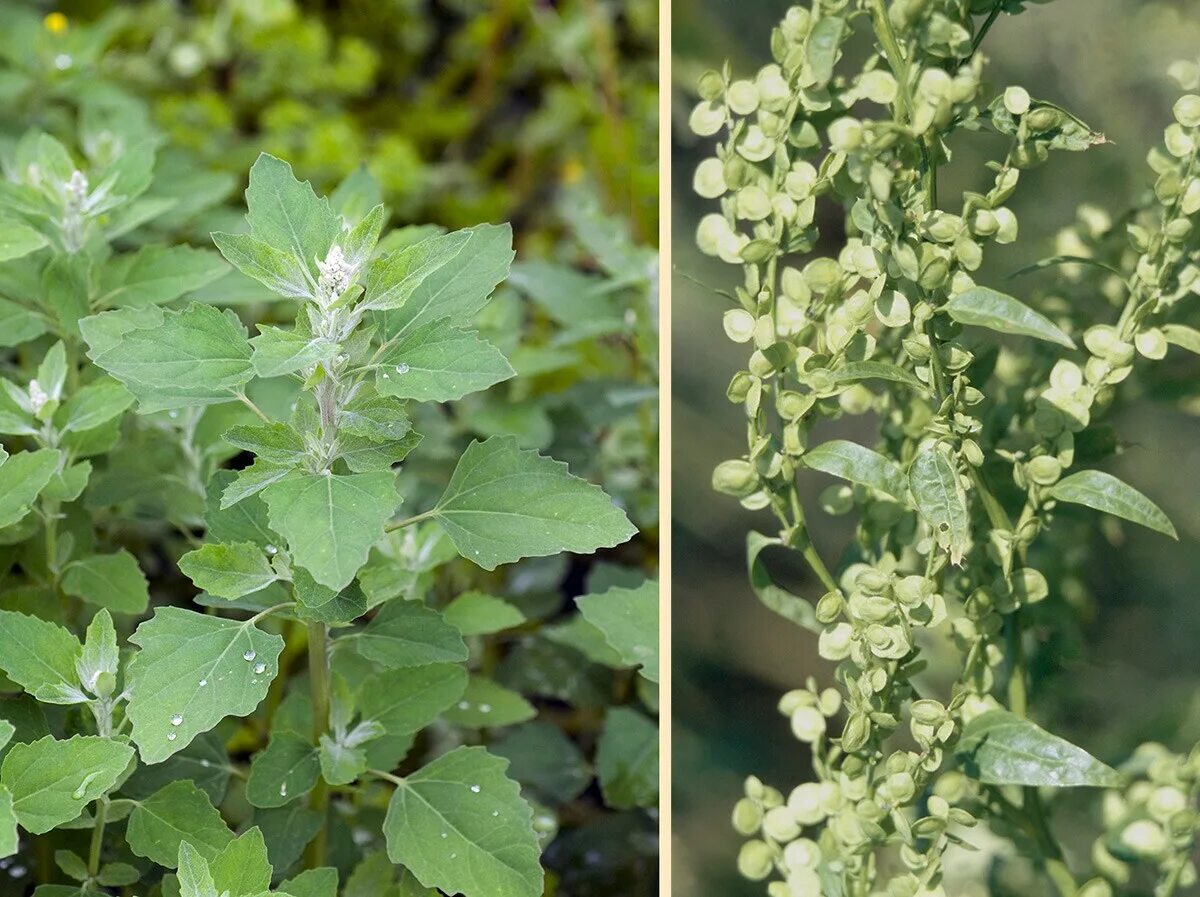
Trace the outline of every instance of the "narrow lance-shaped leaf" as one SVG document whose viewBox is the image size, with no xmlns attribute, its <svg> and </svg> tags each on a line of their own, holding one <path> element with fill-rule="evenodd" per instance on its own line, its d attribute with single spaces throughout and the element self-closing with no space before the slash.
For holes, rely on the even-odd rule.
<svg viewBox="0 0 1200 897">
<path fill-rule="evenodd" d="M 158 763 L 185 747 L 195 736 L 209 730 L 228 715 L 247 716 L 262 701 L 277 670 L 277 661 L 284 642 L 280 636 L 264 633 L 250 621 L 242 622 L 201 614 L 175 607 L 158 608 L 153 618 L 142 623 L 129 639 L 142 649 L 130 665 L 131 694 L 128 709 L 133 738 L 145 763 Z"/>
<path fill-rule="evenodd" d="M 979 779 L 986 784 L 1063 787 L 1084 786 L 1113 788 L 1122 785 L 1121 775 L 1080 748 L 1038 727 L 1035 723 L 1004 710 L 993 710 L 980 715 L 967 724 L 956 749 L 978 772 Z"/>
<path fill-rule="evenodd" d="M 1095 470 L 1083 470 L 1061 480 L 1050 489 L 1049 494 L 1055 500 L 1082 505 L 1100 511 L 1105 512 L 1164 534 L 1178 540 L 1176 529 L 1163 511 L 1145 495 L 1111 474 Z"/>
<path fill-rule="evenodd" d="M 543 891 L 543 874 L 539 861 L 540 850 L 532 825 L 532 809 L 521 799 L 518 784 L 504 775 L 509 761 L 496 757 L 480 747 L 459 747 L 407 777 L 392 796 L 383 828 L 389 858 L 411 870 L 423 886 L 466 897 L 538 897 Z"/>
<path fill-rule="evenodd" d="M 515 437 L 493 437 L 483 442 L 473 442 L 462 455 L 448 486 L 433 513 L 462 555 L 487 570 L 525 557 L 551 555 L 563 551 L 586 553 L 623 543 L 637 532 L 624 514 L 601 489 L 569 474 L 566 464 L 538 455 L 536 451 L 520 449 Z"/>
<path fill-rule="evenodd" d="M 832 440 L 811 449 L 801 457 L 805 466 L 883 492 L 901 502 L 905 502 L 908 488 L 907 480 L 902 469 L 888 458 L 854 442 L 843 440 Z"/>
<path fill-rule="evenodd" d="M 921 453 L 913 462 L 909 472 L 909 484 L 919 511 L 932 529 L 939 544 L 950 553 L 952 563 L 960 564 L 970 544 L 970 519 L 965 493 L 948 452 L 936 446 L 931 446 Z"/>
<path fill-rule="evenodd" d="M 977 286 L 964 291 L 951 299 L 945 307 L 951 318 L 963 324 L 981 326 L 995 331 L 1028 336 L 1052 342 L 1070 349 L 1076 348 L 1074 341 L 1049 319 L 1029 307 L 1012 296 L 984 287 Z"/>
<path fill-rule="evenodd" d="M 747 535 L 746 554 L 750 583 L 755 593 L 766 607 L 793 623 L 814 632 L 821 632 L 824 626 L 816 621 L 814 606 L 811 602 L 784 589 L 775 582 L 761 557 L 762 553 L 766 548 L 785 544 L 778 538 L 772 538 L 751 530 Z"/>
</svg>

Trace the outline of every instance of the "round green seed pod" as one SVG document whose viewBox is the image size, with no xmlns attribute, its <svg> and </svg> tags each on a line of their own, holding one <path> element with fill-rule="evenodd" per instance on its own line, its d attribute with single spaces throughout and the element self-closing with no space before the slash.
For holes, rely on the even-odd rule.
<svg viewBox="0 0 1200 897">
<path fill-rule="evenodd" d="M 744 877 L 753 881 L 763 880 L 770 875 L 773 867 L 773 854 L 771 849 L 765 842 L 758 840 L 752 840 L 744 843 L 739 853 L 737 863 L 739 873 Z"/>
</svg>

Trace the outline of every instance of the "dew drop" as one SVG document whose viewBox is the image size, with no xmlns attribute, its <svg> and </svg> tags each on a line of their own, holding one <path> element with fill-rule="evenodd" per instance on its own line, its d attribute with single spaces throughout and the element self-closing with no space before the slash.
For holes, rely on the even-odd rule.
<svg viewBox="0 0 1200 897">
<path fill-rule="evenodd" d="M 482 788 L 478 785 L 471 785 L 470 790 L 474 793 L 480 793 Z"/>
<path fill-rule="evenodd" d="M 443 839 L 448 838 L 448 834 L 447 832 L 443 832 L 442 831 L 441 836 Z"/>
<path fill-rule="evenodd" d="M 409 372 L 410 368 L 407 363 L 400 363 L 395 368 L 396 373 L 401 374 L 405 374 Z"/>
<path fill-rule="evenodd" d="M 172 726 L 180 726 L 183 721 L 182 715 L 177 714 L 172 716 L 170 721 Z"/>
<path fill-rule="evenodd" d="M 470 708 L 470 703 L 464 700 L 459 702 L 458 707 L 462 710 L 466 710 Z"/>
<path fill-rule="evenodd" d="M 279 791 L 280 796 L 286 797 L 288 792 L 287 785 L 286 783 L 281 783 Z"/>
<path fill-rule="evenodd" d="M 169 731 L 167 735 L 167 741 L 173 741 L 177 739 L 177 733 L 173 731 Z"/>
<path fill-rule="evenodd" d="M 491 815 L 494 817 L 498 817 L 499 815 L 499 811 L 497 810 L 493 810 Z"/>
<path fill-rule="evenodd" d="M 266 553 L 269 555 L 275 555 L 278 550 L 275 545 L 268 544 L 265 548 Z"/>
<path fill-rule="evenodd" d="M 201 687 L 206 687 L 208 683 L 208 679 L 202 679 L 199 683 L 200 688 Z"/>
<path fill-rule="evenodd" d="M 490 704 L 485 703 L 481 703 L 478 708 L 480 712 L 485 714 L 490 712 L 492 708 L 491 708 Z"/>
<path fill-rule="evenodd" d="M 54 60 L 55 67 L 59 70 L 65 70 L 71 67 L 73 61 L 71 56 L 65 53 L 61 53 L 56 56 Z"/>
<path fill-rule="evenodd" d="M 260 675 L 264 673 L 266 669 L 266 665 L 260 662 L 254 666 L 253 670 L 255 674 Z"/>
<path fill-rule="evenodd" d="M 256 652 L 253 650 L 247 650 L 243 655 L 243 659 L 248 662 L 255 660 L 256 656 Z"/>
</svg>

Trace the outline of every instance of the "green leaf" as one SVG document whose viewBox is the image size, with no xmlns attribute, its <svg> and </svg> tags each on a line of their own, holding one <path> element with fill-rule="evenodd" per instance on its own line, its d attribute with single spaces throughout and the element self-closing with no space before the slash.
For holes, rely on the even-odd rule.
<svg viewBox="0 0 1200 897">
<path fill-rule="evenodd" d="M 512 725 L 530 720 L 536 716 L 537 709 L 518 692 L 503 686 L 485 677 L 472 675 L 461 698 L 443 714 L 446 720 L 456 725 L 471 728 L 495 728 Z"/>
<path fill-rule="evenodd" d="M 232 479 L 224 488 L 221 495 L 220 509 L 225 510 L 250 497 L 254 496 L 274 483 L 278 482 L 290 474 L 294 468 L 287 466 L 276 466 L 257 459 L 248 467 L 234 472 Z"/>
<path fill-rule="evenodd" d="M 874 361 L 848 362 L 830 373 L 835 384 L 854 383 L 864 380 L 877 379 L 904 384 L 914 389 L 924 392 L 928 392 L 928 387 L 911 372 L 894 364 Z"/>
<path fill-rule="evenodd" d="M 277 661 L 284 644 L 282 637 L 265 633 L 254 626 L 253 621 L 239 622 L 172 607 L 157 608 L 154 617 L 142 623 L 129 639 L 142 649 L 130 664 L 131 697 L 126 712 L 132 723 L 132 736 L 145 763 L 159 763 L 186 746 L 197 735 L 207 731 L 228 715 L 247 717 L 263 699 L 277 671 Z"/>
<path fill-rule="evenodd" d="M 1094 787 L 1115 788 L 1123 786 L 1123 778 L 1117 771 L 1102 763 L 1080 748 L 1038 727 L 1035 723 L 1004 710 L 992 710 L 972 719 L 966 726 L 956 751 L 966 758 L 970 765 L 978 770 L 978 778 L 985 784 L 1063 787 Z"/>
<path fill-rule="evenodd" d="M 0 262 L 5 262 L 25 256 L 47 245 L 48 241 L 45 236 L 33 228 L 20 222 L 10 219 L 4 219 L 0 224 Z"/>
<path fill-rule="evenodd" d="M 857 443 L 845 440 L 833 440 L 815 447 L 804 454 L 801 460 L 808 467 L 884 493 L 902 503 L 907 502 L 908 482 L 902 469 L 888 458 Z"/>
<path fill-rule="evenodd" d="M 17 829 L 17 821 L 13 806 L 13 796 L 6 786 L 0 783 L 0 859 L 6 858 L 16 853 L 19 848 L 19 837 Z"/>
<path fill-rule="evenodd" d="M 246 219 L 255 237 L 274 247 L 285 247 L 306 266 L 312 266 L 316 259 L 324 259 L 341 232 L 341 219 L 332 209 L 327 199 L 317 197 L 309 183 L 298 181 L 288 163 L 263 152 L 250 169 L 248 188 L 245 193 L 247 212 Z"/>
<path fill-rule="evenodd" d="M 461 594 L 442 610 L 444 619 L 464 635 L 482 635 L 491 634 L 518 626 L 525 622 L 525 615 L 516 607 L 501 599 L 476 591 L 469 591 Z"/>
<path fill-rule="evenodd" d="M 93 301 L 93 307 L 104 308 L 168 303 L 187 293 L 197 289 L 227 273 L 228 267 L 217 254 L 211 251 L 181 246 L 143 246 L 137 252 L 117 255 L 104 265 L 99 276 L 99 297 Z"/>
<path fill-rule="evenodd" d="M 52 449 L 39 449 L 14 454 L 0 460 L 0 528 L 10 526 L 19 521 L 30 511 L 31 505 L 59 468 L 62 456 L 59 451 Z"/>
<path fill-rule="evenodd" d="M 262 495 L 268 506 L 271 528 L 282 535 L 287 542 L 293 563 L 306 569 L 316 581 L 336 591 L 344 589 L 366 562 L 369 549 L 384 536 L 384 526 L 391 517 L 400 501 L 395 489 L 393 472 L 381 472 L 346 475 L 295 473 L 265 488 Z"/>
<path fill-rule="evenodd" d="M 1061 265 L 1087 265 L 1096 267 L 1114 274 L 1124 280 L 1125 275 L 1118 269 L 1097 259 L 1072 255 L 1058 255 L 1052 257 L 1044 258 L 1036 262 L 1021 268 L 1008 275 L 1008 279 L 1012 279 L 1049 268 Z"/>
<path fill-rule="evenodd" d="M 810 30 L 806 47 L 808 62 L 815 80 L 814 87 L 822 87 L 831 80 L 846 22 L 841 18 L 827 16 L 819 19 Z"/>
<path fill-rule="evenodd" d="M 454 260 L 462 264 L 445 264 L 424 278 L 399 309 L 385 313 L 387 335 L 394 336 L 447 317 L 460 322 L 467 321 L 486 304 L 493 290 L 507 275 L 514 257 L 511 226 L 505 225 L 481 225 L 458 232 L 468 234 L 468 240 Z"/>
<path fill-rule="evenodd" d="M 107 609 L 102 609 L 93 618 L 86 631 L 85 642 L 76 664 L 76 668 L 79 680 L 87 690 L 95 694 L 101 693 L 98 689 L 102 676 L 107 675 L 112 677 L 108 684 L 115 684 L 119 665 L 119 652 L 115 631 L 110 613 Z"/>
<path fill-rule="evenodd" d="M 200 852 L 187 841 L 182 841 L 179 846 L 177 857 L 179 891 L 180 897 L 217 897 L 218 893 L 208 864 Z"/>
<path fill-rule="evenodd" d="M 269 890 L 273 871 L 270 863 L 263 835 L 259 828 L 253 827 L 228 843 L 209 864 L 217 894 L 227 893 L 232 897 L 242 897 L 259 894 Z"/>
<path fill-rule="evenodd" d="M 603 632 L 608 644 L 617 651 L 624 663 L 631 667 L 641 667 L 641 673 L 653 682 L 659 682 L 659 590 L 657 582 L 648 581 L 635 588 L 612 588 L 603 593 L 577 597 L 576 602 L 584 618 Z"/>
<path fill-rule="evenodd" d="M 62 582 L 63 592 L 117 613 L 138 614 L 144 613 L 150 601 L 147 581 L 133 555 L 123 549 L 113 554 L 90 556 L 74 561 L 67 567 Z"/>
<path fill-rule="evenodd" d="M 540 850 L 532 825 L 532 810 L 520 797 L 518 784 L 504 775 L 508 762 L 479 747 L 459 747 L 407 777 L 391 799 L 383 827 L 389 859 L 408 868 L 424 886 L 470 897 L 538 897 L 542 894 L 543 874 L 539 861 Z"/>
<path fill-rule="evenodd" d="M 327 360 L 337 351 L 337 344 L 324 338 L 314 337 L 292 330 L 287 330 L 259 324 L 259 334 L 249 340 L 253 347 L 252 364 L 259 377 L 276 377 L 293 373 Z"/>
<path fill-rule="evenodd" d="M 1175 528 L 1164 512 L 1147 497 L 1115 476 L 1098 470 L 1083 470 L 1062 479 L 1049 490 L 1049 496 L 1056 500 L 1085 506 L 1149 528 L 1177 540 L 1178 536 Z"/>
<path fill-rule="evenodd" d="M 64 432 L 82 432 L 96 428 L 117 417 L 133 404 L 134 398 L 126 389 L 114 380 L 104 378 L 87 385 L 73 393 L 56 416 L 56 421 Z"/>
<path fill-rule="evenodd" d="M 379 722 L 389 735 L 403 735 L 419 731 L 431 723 L 462 696 L 467 686 L 468 677 L 465 669 L 458 663 L 435 663 L 417 667 L 386 670 L 364 679 L 358 695 L 358 706 L 363 719 Z"/>
<path fill-rule="evenodd" d="M 21 827 L 32 834 L 41 834 L 78 817 L 88 803 L 104 795 L 115 786 L 134 756 L 133 749 L 123 742 L 98 736 L 77 736 L 57 741 L 50 735 L 31 743 L 19 743 L 12 746 L 0 767 L 0 782 L 12 795 L 14 814 Z"/>
<path fill-rule="evenodd" d="M 510 760 L 509 774 L 532 792 L 538 800 L 554 803 L 563 803 L 573 800 L 586 788 L 591 779 L 592 771 L 578 746 L 554 724 L 543 722 L 533 722 L 510 729 L 490 746 L 490 751 Z"/>
<path fill-rule="evenodd" d="M 1013 297 L 985 287 L 976 286 L 960 293 L 951 299 L 945 307 L 951 318 L 960 323 L 984 327 L 998 332 L 1024 335 L 1052 342 L 1070 349 L 1077 348 L 1072 339 L 1050 320 Z"/>
<path fill-rule="evenodd" d="M 260 590 L 279 578 L 260 547 L 250 542 L 228 543 L 209 543 L 182 556 L 179 561 L 179 568 L 198 588 L 216 596 L 233 600 Z"/>
<path fill-rule="evenodd" d="M 35 339 L 49 330 L 49 324 L 44 316 L 9 300 L 0 298 L 0 347 L 13 347 Z"/>
<path fill-rule="evenodd" d="M 279 887 L 279 891 L 293 897 L 337 897 L 339 878 L 337 869 L 332 867 L 320 867 L 306 870 L 293 878 L 284 881 Z"/>
<path fill-rule="evenodd" d="M 212 862 L 233 839 L 233 835 L 209 800 L 208 796 L 188 780 L 179 780 L 169 784 L 138 804 L 131 813 L 127 827 L 126 840 L 130 850 L 135 854 L 167 868 L 175 868 L 181 844 L 187 841 L 207 862 Z"/>
<path fill-rule="evenodd" d="M 658 800 L 659 733 L 656 725 L 637 711 L 624 707 L 609 708 L 597 745 L 596 762 L 597 772 L 605 802 L 611 807 L 623 809 L 654 806 Z"/>
<path fill-rule="evenodd" d="M 194 303 L 182 311 L 165 310 L 158 326 L 136 327 L 125 332 L 108 348 L 93 353 L 93 360 L 138 397 L 140 411 L 144 413 L 165 409 L 227 401 L 233 398 L 233 392 L 251 379 L 254 373 L 250 360 L 251 351 L 245 328 L 231 310 L 223 312 L 211 306 Z"/>
<path fill-rule="evenodd" d="M 43 703 L 62 704 L 84 703 L 87 699 L 80 689 L 76 664 L 82 649 L 77 639 L 67 630 L 53 623 L 13 611 L 0 610 L 0 631 L 5 635 L 0 641 L 0 667 L 12 681 Z"/>
<path fill-rule="evenodd" d="M 513 376 L 515 372 L 500 351 L 482 339 L 474 332 L 451 326 L 444 322 L 434 322 L 425 326 L 408 330 L 395 343 L 391 344 L 380 362 L 376 377 L 376 389 L 380 394 L 422 401 L 442 402 L 456 400 L 470 393 L 486 389 Z"/>
<path fill-rule="evenodd" d="M 316 749 L 305 739 L 294 733 L 286 731 L 278 731 L 273 734 L 267 747 L 255 755 L 252 761 L 246 789 L 247 800 L 255 807 L 278 807 L 308 793 L 316 783 L 319 775 L 319 764 Z"/>
<path fill-rule="evenodd" d="M 920 513 L 932 529 L 939 545 L 950 553 L 952 563 L 959 565 L 970 544 L 970 518 L 965 492 L 948 452 L 936 445 L 928 448 L 915 458 L 909 472 L 909 485 Z"/>
<path fill-rule="evenodd" d="M 350 637 L 361 655 L 390 669 L 412 667 L 435 663 L 465 661 L 469 653 L 458 630 L 444 620 L 439 613 L 415 601 L 393 600 L 385 605 L 362 632 Z"/>
<path fill-rule="evenodd" d="M 1162 326 L 1163 333 L 1169 343 L 1184 349 L 1195 354 L 1200 354 L 1200 331 L 1184 325 L 1172 324 L 1167 324 Z"/>
<path fill-rule="evenodd" d="M 223 434 L 224 441 L 237 448 L 254 453 L 258 458 L 269 463 L 295 466 L 306 456 L 306 448 L 302 437 L 289 425 L 279 422 L 234 426 Z"/>
<path fill-rule="evenodd" d="M 383 311 L 401 308 L 414 292 L 433 274 L 457 259 L 472 236 L 470 229 L 437 235 L 381 256 L 372 264 L 366 275 L 364 308 Z"/>
<path fill-rule="evenodd" d="M 214 232 L 211 237 L 224 258 L 245 275 L 259 282 L 275 293 L 285 298 L 308 299 L 317 291 L 306 266 L 290 252 L 286 252 L 250 235 L 219 232 Z"/>
<path fill-rule="evenodd" d="M 626 516 L 601 489 L 569 474 L 565 464 L 518 447 L 515 437 L 493 437 L 483 442 L 473 441 L 461 457 L 448 486 L 433 513 L 463 556 L 486 570 L 527 557 L 551 555 L 564 551 L 587 553 L 621 544 L 637 533 Z"/>
<path fill-rule="evenodd" d="M 270 862 L 275 869 L 287 870 L 299 859 L 305 847 L 313 838 L 323 823 L 322 815 L 310 809 L 305 801 L 295 801 L 284 807 L 256 810 L 252 821 L 261 829 L 267 846 Z"/>
</svg>

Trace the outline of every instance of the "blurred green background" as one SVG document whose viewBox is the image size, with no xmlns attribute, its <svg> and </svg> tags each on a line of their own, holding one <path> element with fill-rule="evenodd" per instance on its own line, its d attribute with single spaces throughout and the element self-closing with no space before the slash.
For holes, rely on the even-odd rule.
<svg viewBox="0 0 1200 897">
<path fill-rule="evenodd" d="M 701 255 L 693 244 L 696 221 L 714 206 L 691 193 L 692 171 L 712 150 L 711 140 L 694 137 L 686 127 L 698 75 L 728 59 L 736 77 L 750 76 L 769 59 L 769 32 L 788 8 L 785 2 L 733 4 L 723 0 L 689 0 L 673 8 L 673 242 L 672 249 L 674 588 L 673 864 L 676 894 L 735 897 L 763 892 L 735 875 L 735 857 L 742 840 L 730 828 L 729 815 L 745 776 L 754 772 L 778 787 L 791 788 L 806 777 L 809 759 L 774 706 L 780 694 L 812 675 L 831 684 L 832 667 L 815 657 L 816 638 L 784 622 L 759 604 L 746 584 L 743 545 L 747 528 L 773 532 L 770 521 L 709 490 L 711 469 L 745 450 L 741 411 L 723 397 L 729 380 L 749 353 L 724 337 L 720 318 L 729 303 L 712 288 L 730 288 L 741 271 Z M 1200 489 L 1200 421 L 1184 412 L 1200 391 L 1200 365 L 1173 354 L 1147 395 L 1137 397 L 1115 422 L 1119 436 L 1131 444 L 1110 469 L 1157 500 L 1179 527 L 1181 543 L 1100 524 L 1088 532 L 1093 556 L 1081 646 L 1070 645 L 1044 665 L 1032 698 L 1038 720 L 1108 761 L 1122 760 L 1139 741 L 1159 740 L 1184 751 L 1200 738 Z M 1063 105 L 1109 137 L 1109 144 L 1083 155 L 1058 156 L 1025 176 L 1011 204 L 1022 229 L 1018 243 L 992 251 L 979 279 L 992 282 L 1051 251 L 1054 234 L 1072 223 L 1079 203 L 1095 203 L 1118 214 L 1152 182 L 1144 155 L 1160 138 L 1179 90 L 1165 75 L 1168 63 L 1200 54 L 1200 8 L 1194 0 L 1059 0 L 998 21 L 984 44 L 989 82 L 999 87 L 1021 83 L 1036 97 Z M 943 201 L 984 183 L 989 139 L 963 133 L 942 184 Z M 1081 868 L 1094 835 L 1095 796 L 1080 795 L 1056 811 L 1056 830 Z M 813 537 L 825 558 L 839 557 L 852 522 L 815 513 Z M 818 598 L 818 587 L 782 554 L 769 560 L 779 577 L 797 593 Z M 840 214 L 824 210 L 826 244 L 819 252 L 835 255 Z M 864 437 L 871 421 L 840 421 L 843 433 Z M 804 481 L 810 506 L 826 482 Z M 986 893 L 961 884 L 950 891 L 957 897 Z"/>
</svg>

